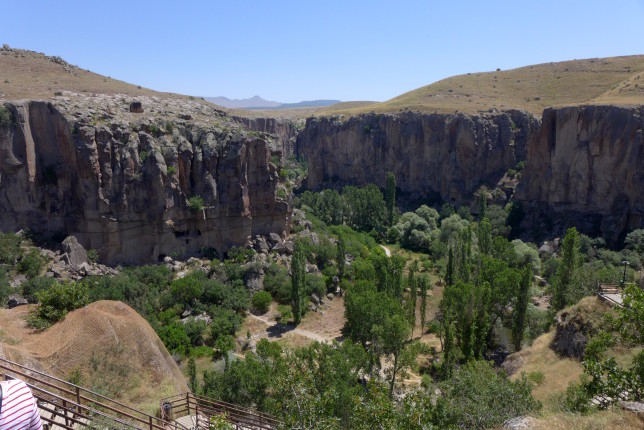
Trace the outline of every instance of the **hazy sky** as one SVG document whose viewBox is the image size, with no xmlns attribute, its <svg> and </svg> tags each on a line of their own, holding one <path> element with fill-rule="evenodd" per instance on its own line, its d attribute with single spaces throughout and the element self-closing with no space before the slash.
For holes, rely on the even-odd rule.
<svg viewBox="0 0 644 430">
<path fill-rule="evenodd" d="M 442 1 L 281 1 L 277 0 L 247 1 L 99 1 L 0 0 L 0 43 L 60 56 L 71 63 L 98 73 L 157 90 L 196 95 L 244 98 L 256 95 L 283 102 L 317 99 L 364 100 L 384 100 L 452 75 L 470 72 L 512 68 L 537 63 L 594 57 L 644 54 L 644 0 L 584 1 Z"/>
</svg>

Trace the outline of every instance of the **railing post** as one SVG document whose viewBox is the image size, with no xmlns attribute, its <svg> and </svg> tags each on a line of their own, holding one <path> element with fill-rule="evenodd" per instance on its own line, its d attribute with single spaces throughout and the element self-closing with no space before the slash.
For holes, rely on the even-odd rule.
<svg viewBox="0 0 644 430">
<path fill-rule="evenodd" d="M 150 430 L 153 430 L 153 419 L 151 415 L 149 418 L 149 426 Z"/>
<path fill-rule="evenodd" d="M 190 415 L 190 399 L 188 391 L 186 394 L 186 403 L 187 407 L 188 415 Z"/>
<path fill-rule="evenodd" d="M 76 392 L 76 399 L 78 406 L 78 413 L 81 414 L 82 412 L 81 406 L 80 391 L 80 387 L 76 386 L 75 390 Z"/>
</svg>

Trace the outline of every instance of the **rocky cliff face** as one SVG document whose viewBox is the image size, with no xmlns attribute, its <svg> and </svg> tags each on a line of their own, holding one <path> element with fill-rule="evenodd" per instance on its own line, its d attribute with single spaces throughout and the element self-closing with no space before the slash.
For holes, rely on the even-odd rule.
<svg viewBox="0 0 644 430">
<path fill-rule="evenodd" d="M 249 130 L 262 133 L 267 133 L 275 137 L 282 150 L 282 154 L 285 158 L 295 153 L 295 149 L 296 139 L 299 131 L 298 126 L 301 127 L 303 120 L 294 121 L 281 118 L 254 118 L 233 116 L 232 120 L 242 125 Z"/>
<path fill-rule="evenodd" d="M 307 189 L 319 189 L 329 185 L 374 183 L 384 188 L 386 172 L 391 171 L 395 173 L 398 188 L 410 198 L 449 201 L 457 204 L 468 203 L 472 198 L 472 194 L 482 185 L 494 186 L 507 170 L 525 158 L 526 144 L 539 127 L 539 120 L 529 114 L 518 110 L 479 116 L 435 114 L 426 115 L 410 113 L 378 115 L 370 114 L 347 118 L 337 117 L 309 118 L 304 129 L 298 136 L 296 150 L 298 157 L 304 157 L 308 165 Z"/>
<path fill-rule="evenodd" d="M 54 233 L 73 235 L 88 249 L 96 249 L 103 261 L 110 263 L 140 263 L 156 261 L 166 255 L 191 256 L 206 248 L 215 248 L 220 254 L 232 246 L 244 244 L 249 236 L 274 232 L 281 234 L 289 230 L 289 204 L 277 197 L 278 178 L 277 167 L 270 162 L 270 157 L 281 153 L 265 139 L 217 124 L 190 121 L 193 116 L 183 114 L 174 122 L 166 122 L 168 105 L 156 107 L 165 120 L 148 116 L 134 121 L 132 115 L 114 115 L 115 106 L 72 113 L 48 102 L 5 103 L 12 116 L 12 123 L 0 128 L 0 230 L 15 230 L 27 227 L 35 233 L 50 236 Z M 203 207 L 197 204 L 190 206 L 189 199 L 197 196 L 203 199 Z M 116 97 L 113 101 L 116 105 L 123 102 Z"/>
<path fill-rule="evenodd" d="M 542 119 L 542 128 L 534 136 L 528 147 L 524 174 L 516 195 L 528 205 L 526 223 L 537 227 L 545 221 L 577 226 L 589 232 L 601 232 L 609 242 L 615 243 L 626 230 L 644 226 L 644 107 L 590 106 L 551 108 L 545 110 Z"/>
</svg>

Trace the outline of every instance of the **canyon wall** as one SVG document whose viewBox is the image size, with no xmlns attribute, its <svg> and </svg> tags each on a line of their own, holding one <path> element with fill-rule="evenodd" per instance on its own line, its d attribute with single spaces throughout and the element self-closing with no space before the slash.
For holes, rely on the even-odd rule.
<svg viewBox="0 0 644 430">
<path fill-rule="evenodd" d="M 471 201 L 473 193 L 482 185 L 494 187 L 503 175 L 525 157 L 527 143 L 539 127 L 538 119 L 527 113 L 515 110 L 496 114 L 468 116 L 463 114 L 418 114 L 409 112 L 398 114 L 369 114 L 346 118 L 340 117 L 309 118 L 304 129 L 297 138 L 296 153 L 307 161 L 308 169 L 307 188 L 315 190 L 328 186 L 375 183 L 384 189 L 386 172 L 394 172 L 399 190 L 413 200 L 447 201 L 460 205 Z"/>
<path fill-rule="evenodd" d="M 294 154 L 296 141 L 299 130 L 303 124 L 303 120 L 292 120 L 280 118 L 267 118 L 257 117 L 259 118 L 249 117 L 233 116 L 231 119 L 249 130 L 257 132 L 270 134 L 277 140 L 277 144 L 281 147 L 283 157 L 287 157 Z"/>
<path fill-rule="evenodd" d="M 289 230 L 290 203 L 277 197 L 279 178 L 276 166 L 270 163 L 271 156 L 282 154 L 266 140 L 250 134 L 184 122 L 164 131 L 155 126 L 139 126 L 116 120 L 97 120 L 88 115 L 79 120 L 63 114 L 50 103 L 33 101 L 22 103 L 7 103 L 4 107 L 11 112 L 12 124 L 0 126 L 0 230 L 13 231 L 27 227 L 37 235 L 75 235 L 86 248 L 97 250 L 102 261 L 112 264 L 154 262 L 166 255 L 186 256 L 197 255 L 202 249 L 213 248 L 221 254 L 232 246 L 243 245 L 250 236 L 275 232 L 281 235 Z M 203 205 L 189 203 L 189 199 L 197 196 L 203 198 Z"/>
<path fill-rule="evenodd" d="M 549 224 L 575 225 L 585 231 L 600 233 L 611 243 L 617 243 L 626 230 L 644 227 L 644 106 L 634 107 L 602 106 L 547 108 L 542 115 L 542 127 L 533 137 L 528 147 L 525 170 L 517 191 L 517 198 L 523 201 L 526 208 L 526 225 L 533 229 L 550 228 Z"/>
</svg>

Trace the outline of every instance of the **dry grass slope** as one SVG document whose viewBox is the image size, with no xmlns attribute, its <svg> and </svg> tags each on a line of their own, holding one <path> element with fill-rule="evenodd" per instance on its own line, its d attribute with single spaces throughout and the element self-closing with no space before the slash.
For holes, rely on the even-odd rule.
<svg viewBox="0 0 644 430">
<path fill-rule="evenodd" d="M 25 317 L 29 311 L 28 306 L 11 309 L 0 309 L 0 325 L 3 329 L 0 346 L 6 358 L 68 380 L 72 379 L 81 385 L 127 403 L 151 413 L 158 409 L 158 400 L 163 397 L 188 391 L 185 380 L 178 367 L 150 325 L 130 307 L 121 302 L 99 301 L 72 312 L 63 321 L 39 334 L 26 327 Z"/>
<path fill-rule="evenodd" d="M 40 99 L 47 100 L 53 98 L 55 94 L 64 91 L 70 91 L 78 93 L 119 94 L 134 96 L 140 95 L 155 96 L 160 98 L 175 97 L 188 97 L 175 94 L 159 92 L 100 75 L 67 63 L 63 59 L 27 50 L 0 48 L 0 99 L 12 100 L 29 99 Z"/>
<path fill-rule="evenodd" d="M 539 116 L 545 107 L 589 103 L 631 105 L 644 104 L 644 55 L 578 60 L 535 65 L 504 71 L 472 73 L 451 77 L 401 95 L 386 102 L 344 107 L 340 105 L 320 111 L 318 115 L 357 114 L 369 112 L 394 112 L 407 109 L 427 113 L 437 112 L 442 113 L 483 113 L 491 110 L 522 109 Z"/>
</svg>

